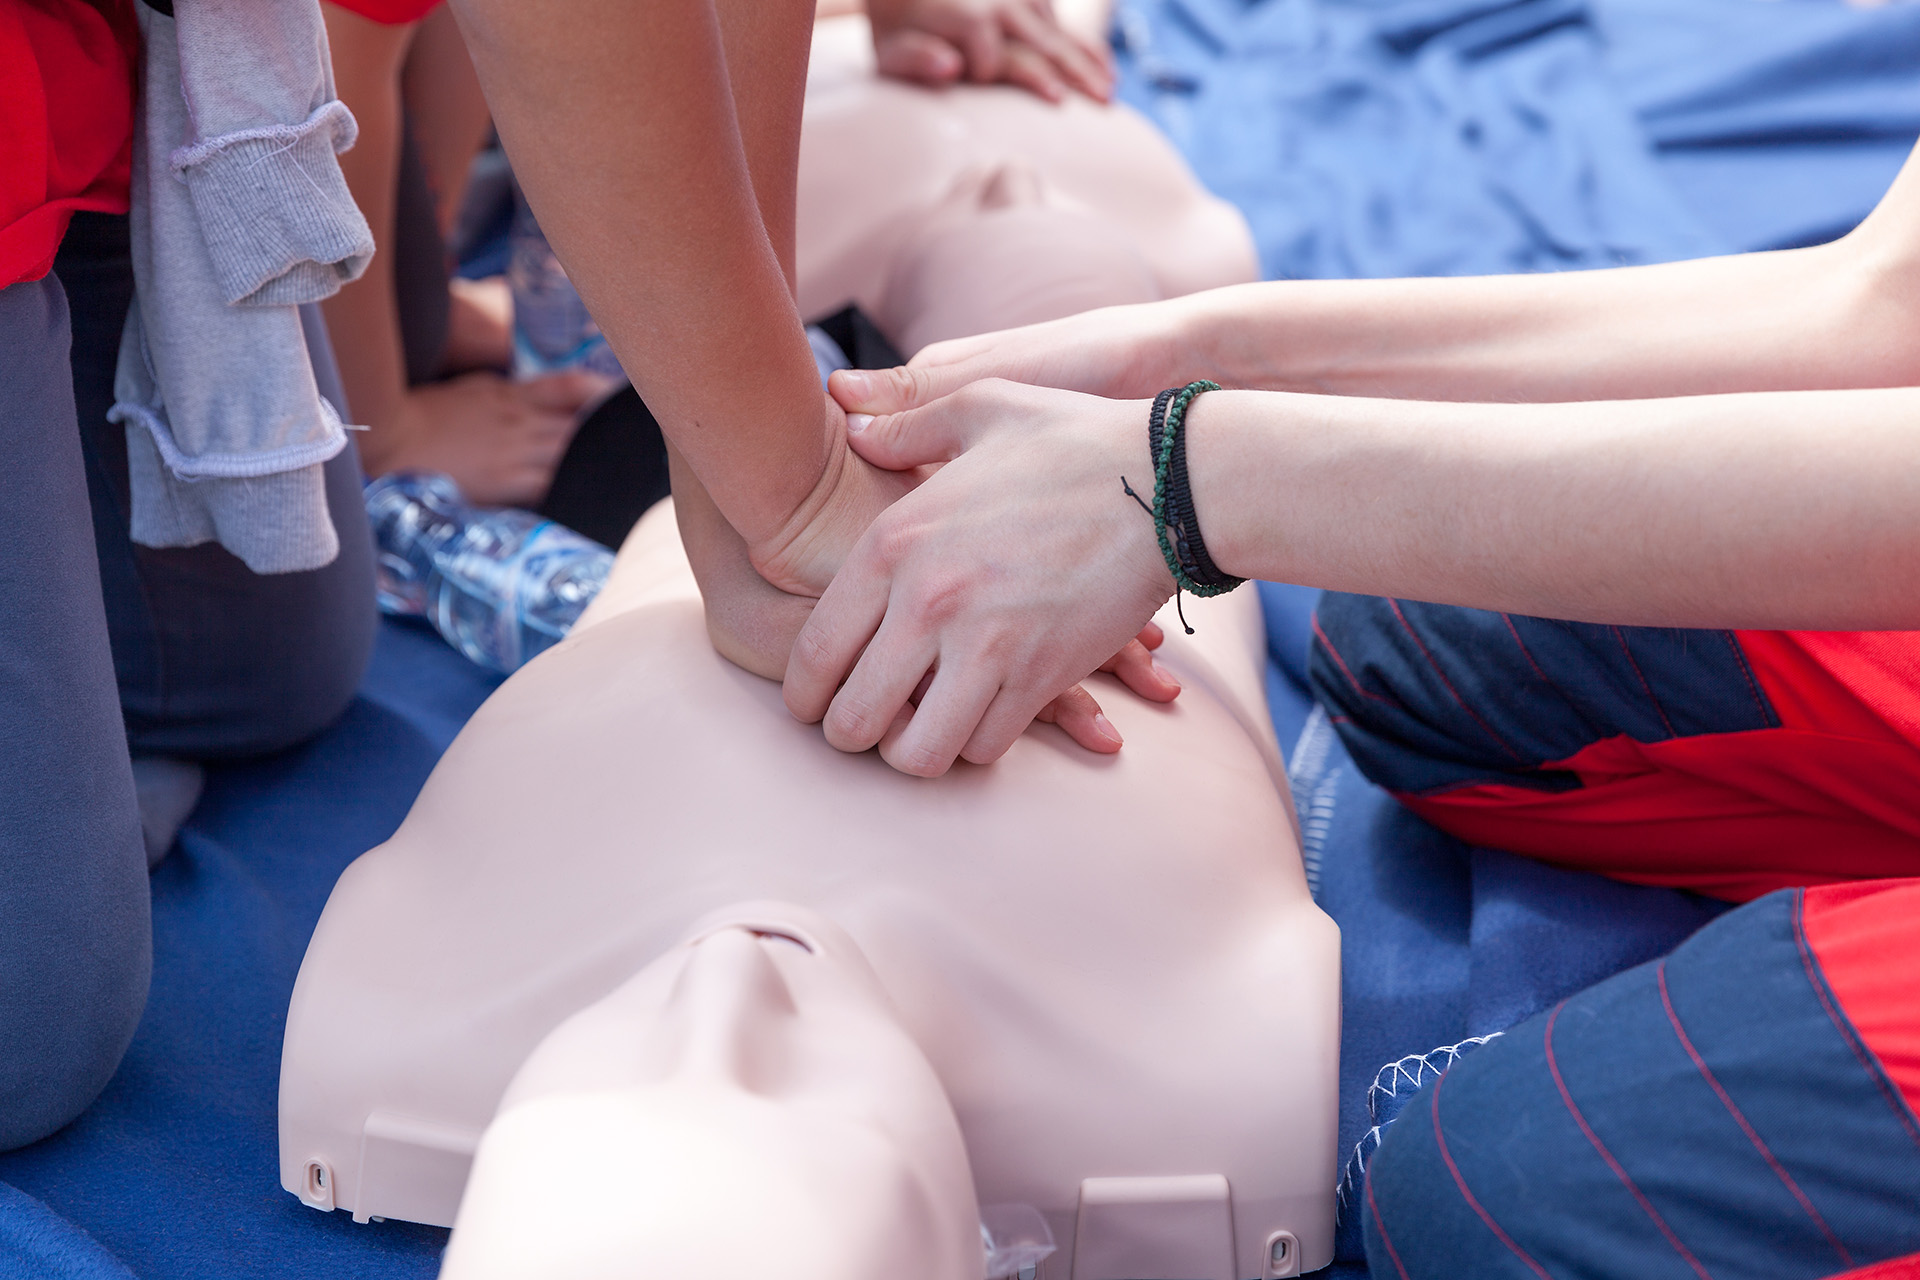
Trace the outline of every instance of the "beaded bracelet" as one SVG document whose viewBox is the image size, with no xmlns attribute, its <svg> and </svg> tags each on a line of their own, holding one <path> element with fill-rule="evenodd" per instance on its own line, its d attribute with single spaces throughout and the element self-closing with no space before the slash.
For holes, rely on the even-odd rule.
<svg viewBox="0 0 1920 1280">
<path fill-rule="evenodd" d="M 1189 405 L 1202 393 L 1220 389 L 1217 383 L 1200 379 L 1181 388 L 1167 389 L 1155 398 L 1149 418 L 1149 444 L 1155 463 L 1154 503 L 1150 509 L 1122 476 L 1124 492 L 1135 499 L 1154 518 L 1157 540 L 1176 585 L 1176 609 L 1181 589 L 1204 598 L 1226 593 L 1246 581 L 1221 571 L 1207 552 L 1191 496 L 1187 472 L 1184 425 Z M 1181 622 L 1190 635 L 1193 631 L 1180 610 Z"/>
</svg>

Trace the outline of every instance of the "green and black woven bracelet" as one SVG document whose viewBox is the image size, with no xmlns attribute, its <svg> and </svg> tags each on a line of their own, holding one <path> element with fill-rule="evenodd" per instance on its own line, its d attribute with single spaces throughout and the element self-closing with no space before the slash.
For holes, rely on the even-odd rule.
<svg viewBox="0 0 1920 1280">
<path fill-rule="evenodd" d="M 1184 425 L 1187 409 L 1200 394 L 1221 388 L 1211 381 L 1201 380 L 1161 392 L 1154 400 L 1148 423 L 1150 451 L 1155 463 L 1154 501 L 1150 509 L 1123 478 L 1123 490 L 1148 510 L 1154 520 L 1157 540 L 1177 588 L 1202 597 L 1221 595 L 1244 583 L 1244 579 L 1222 572 L 1208 554 L 1193 505 L 1187 473 Z"/>
</svg>

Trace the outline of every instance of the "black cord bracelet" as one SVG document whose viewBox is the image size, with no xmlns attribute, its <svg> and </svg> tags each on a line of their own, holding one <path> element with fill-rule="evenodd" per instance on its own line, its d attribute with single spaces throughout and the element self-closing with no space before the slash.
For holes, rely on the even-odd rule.
<svg viewBox="0 0 1920 1280">
<path fill-rule="evenodd" d="M 1181 589 L 1203 597 L 1222 594 L 1242 584 L 1245 580 L 1221 571 L 1208 554 L 1193 505 L 1187 473 L 1184 420 L 1192 401 L 1204 392 L 1219 389 L 1216 383 L 1203 380 L 1161 392 L 1153 401 L 1148 427 L 1150 449 L 1155 465 L 1154 503 L 1149 508 L 1122 475 L 1123 491 L 1152 516 L 1160 548 L 1176 584 L 1176 603 Z M 1181 613 L 1181 621 L 1190 635 L 1194 631 Z"/>
<path fill-rule="evenodd" d="M 1225 593 L 1241 585 L 1246 580 L 1220 571 L 1208 553 L 1193 504 L 1188 477 L 1185 423 L 1185 414 L 1201 391 L 1218 389 L 1216 383 L 1193 383 L 1171 403 L 1162 435 L 1170 437 L 1170 463 L 1166 474 L 1165 523 L 1179 567 L 1186 580 L 1181 584 L 1194 594 L 1205 596 Z"/>
</svg>

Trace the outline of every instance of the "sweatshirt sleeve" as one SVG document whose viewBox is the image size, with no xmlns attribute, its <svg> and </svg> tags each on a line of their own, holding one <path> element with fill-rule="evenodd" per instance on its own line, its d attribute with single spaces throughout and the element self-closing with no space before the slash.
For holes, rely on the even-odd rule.
<svg viewBox="0 0 1920 1280">
<path fill-rule="evenodd" d="M 321 300 L 362 274 L 375 248 L 371 232 L 349 191 L 335 155 L 351 147 L 358 132 L 352 114 L 335 96 L 325 30 L 313 0 L 176 0 L 181 85 L 192 126 L 192 140 L 172 151 L 170 168 L 191 194 L 224 301 L 236 305 L 290 305 Z"/>
</svg>

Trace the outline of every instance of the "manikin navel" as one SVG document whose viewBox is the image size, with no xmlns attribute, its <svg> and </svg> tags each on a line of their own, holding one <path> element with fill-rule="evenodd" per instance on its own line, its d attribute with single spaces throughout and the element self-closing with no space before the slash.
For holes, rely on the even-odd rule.
<svg viewBox="0 0 1920 1280">
<path fill-rule="evenodd" d="M 449 748 L 398 833 L 346 870 L 314 933 L 290 1007 L 279 1096 L 282 1183 L 312 1206 L 446 1225 L 460 1215 L 448 1275 L 756 1277 L 766 1274 L 897 1280 L 903 1248 L 927 1275 L 979 1280 L 978 1240 L 956 1247 L 953 1226 L 986 1205 L 1029 1205 L 1044 1216 L 1059 1249 L 1038 1268 L 1045 1280 L 1246 1280 L 1318 1268 L 1331 1258 L 1339 1023 L 1337 930 L 1310 900 L 1262 690 L 1263 632 L 1252 592 L 1187 605 L 1195 637 L 1172 626 L 1160 656 L 1185 685 L 1173 705 L 1149 704 L 1102 677 L 1095 691 L 1127 742 L 1118 756 L 1095 756 L 1037 725 L 999 762 L 924 781 L 895 773 L 874 754 L 846 756 L 786 713 L 778 688 L 715 655 L 666 502 L 629 537 L 608 588 L 573 635 L 502 685 Z M 562 1221 L 598 1262 L 511 1272 L 480 1266 L 553 1241 Z M 816 1224 L 767 1253 L 765 1229 L 799 1213 Z M 465 1210 L 460 1199 L 488 1124 L 494 1125 Z M 688 1223 L 707 1250 L 690 1258 Z"/>
</svg>

